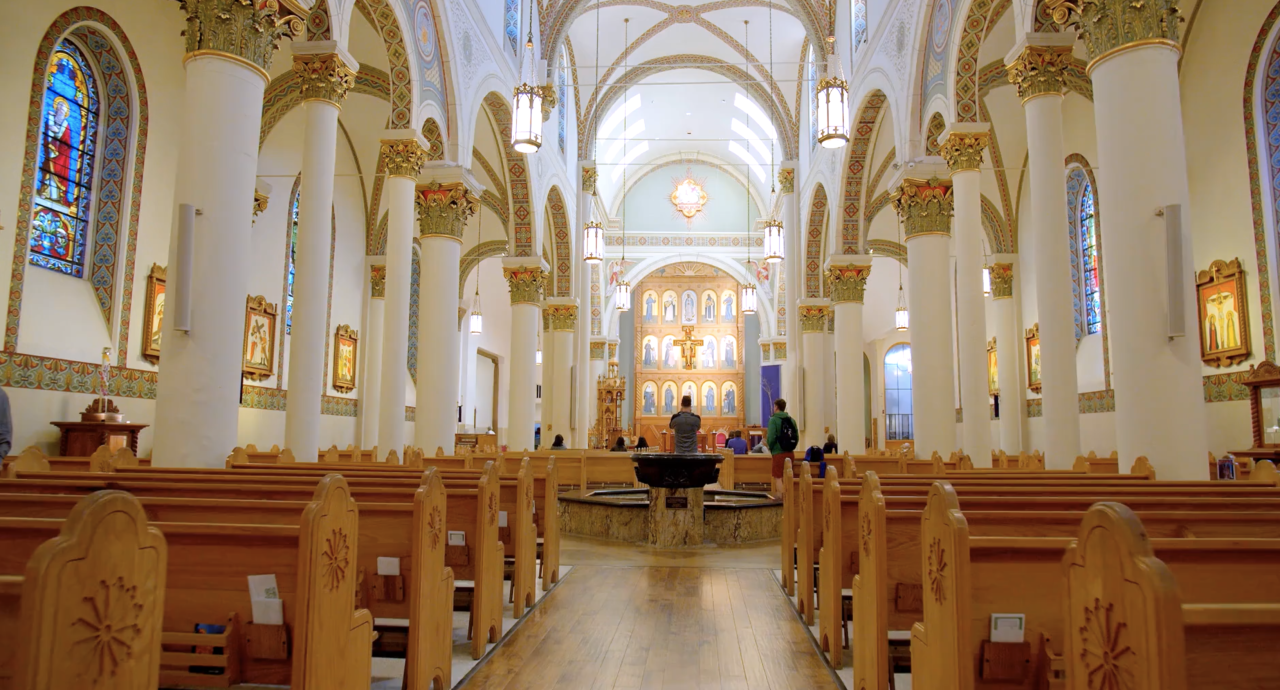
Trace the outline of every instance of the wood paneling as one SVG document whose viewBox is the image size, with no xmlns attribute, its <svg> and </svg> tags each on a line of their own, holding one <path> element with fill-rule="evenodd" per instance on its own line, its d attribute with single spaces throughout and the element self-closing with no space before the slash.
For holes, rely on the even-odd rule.
<svg viewBox="0 0 1280 690">
<path fill-rule="evenodd" d="M 547 688 L 568 689 L 643 688 L 839 688 L 771 574 L 766 569 L 739 569 L 577 566 L 571 576 L 558 586 L 462 688 Z"/>
</svg>

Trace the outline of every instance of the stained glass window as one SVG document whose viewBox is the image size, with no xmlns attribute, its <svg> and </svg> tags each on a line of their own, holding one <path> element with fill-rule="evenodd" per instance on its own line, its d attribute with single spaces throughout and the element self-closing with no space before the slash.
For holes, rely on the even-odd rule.
<svg viewBox="0 0 1280 690">
<path fill-rule="evenodd" d="M 815 149 L 817 145 L 818 133 L 818 103 L 816 93 L 816 87 L 818 78 L 816 61 L 813 48 L 809 47 L 806 66 L 806 76 L 808 84 L 808 98 L 810 106 L 811 149 Z"/>
<path fill-rule="evenodd" d="M 514 55 L 519 56 L 520 0 L 505 0 L 505 36 Z"/>
<path fill-rule="evenodd" d="M 852 8 L 853 40 L 855 54 L 866 41 L 868 29 L 867 18 L 867 5 L 866 0 L 853 0 Z"/>
<path fill-rule="evenodd" d="M 291 333 L 291 320 L 294 301 L 294 295 L 296 264 L 296 253 L 298 233 L 299 205 L 300 195 L 296 190 L 292 202 L 290 213 L 290 235 L 288 263 L 286 280 L 287 284 L 285 312 L 285 334 Z"/>
<path fill-rule="evenodd" d="M 41 132 L 37 156 L 38 161 L 29 247 L 31 264 L 77 277 L 83 277 L 88 232 L 98 118 L 98 93 L 93 74 L 82 52 L 71 42 L 63 40 L 56 46 L 46 72 Z"/>
<path fill-rule="evenodd" d="M 901 343 L 892 347 L 886 354 L 884 360 L 885 392 L 885 438 L 888 442 L 913 439 L 912 361 L 910 344 Z"/>
<path fill-rule="evenodd" d="M 568 62 L 567 51 L 562 48 L 560 59 L 560 68 L 557 74 L 557 84 L 559 104 L 558 127 L 558 141 L 561 154 L 565 154 L 566 146 L 566 127 L 568 106 L 567 93 L 567 80 Z"/>
<path fill-rule="evenodd" d="M 1101 313 L 1098 266 L 1098 251 L 1096 234 L 1094 189 L 1090 183 L 1086 181 L 1081 194 L 1079 208 L 1079 225 L 1082 265 L 1086 330 L 1089 335 L 1100 332 Z"/>
</svg>

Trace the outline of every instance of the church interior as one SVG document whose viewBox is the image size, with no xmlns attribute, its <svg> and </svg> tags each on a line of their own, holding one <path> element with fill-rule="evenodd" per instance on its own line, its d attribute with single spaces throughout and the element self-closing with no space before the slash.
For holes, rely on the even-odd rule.
<svg viewBox="0 0 1280 690">
<path fill-rule="evenodd" d="M 0 86 L 0 250 L 12 248 L 0 390 L 0 689 L 260 688 L 406 690 L 465 688 L 842 688 L 848 690 L 1246 690 L 1280 687 L 1280 670 L 1257 645 L 1280 628 L 1280 388 L 1273 306 L 1280 294 L 1280 116 L 1280 2 L 1270 0 L 380 0 L 1 0 L 0 51 L 8 65 Z"/>
</svg>

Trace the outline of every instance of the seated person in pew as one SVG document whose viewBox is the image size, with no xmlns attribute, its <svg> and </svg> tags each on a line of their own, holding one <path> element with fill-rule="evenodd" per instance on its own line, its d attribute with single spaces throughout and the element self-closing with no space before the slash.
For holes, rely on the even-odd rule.
<svg viewBox="0 0 1280 690">
<path fill-rule="evenodd" d="M 620 436 L 617 439 L 615 443 L 611 448 L 611 452 L 627 452 L 626 442 L 625 438 Z"/>
</svg>

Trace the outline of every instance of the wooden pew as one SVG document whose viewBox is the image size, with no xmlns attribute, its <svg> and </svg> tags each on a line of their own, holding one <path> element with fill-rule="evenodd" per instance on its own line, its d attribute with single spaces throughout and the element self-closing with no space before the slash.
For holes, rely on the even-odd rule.
<svg viewBox="0 0 1280 690">
<path fill-rule="evenodd" d="M 374 620 L 367 609 L 354 610 L 356 578 L 353 565 L 358 552 L 359 515 L 344 479 L 334 474 L 318 481 L 297 525 L 185 523 L 153 522 L 164 534 L 170 556 L 167 569 L 163 630 L 171 632 L 191 631 L 196 624 L 226 621 L 230 613 L 247 620 L 251 615 L 246 578 L 250 575 L 276 573 L 291 645 L 289 654 L 271 654 L 269 659 L 246 654 L 239 665 L 243 682 L 288 684 L 306 690 L 355 687 L 369 680 Z M 0 572 L 11 572 L 22 565 L 39 544 L 57 531 L 60 521 L 34 518 L 2 518 L 0 529 L 6 548 L 0 552 Z M 226 681 L 202 679 L 206 685 L 221 685 Z M 203 655 L 187 665 L 199 665 Z"/>
<path fill-rule="evenodd" d="M 102 491 L 80 499 L 62 519 L 30 520 L 0 520 L 0 541 L 15 531 L 55 534 L 32 552 L 24 564 L 17 557 L 7 561 L 0 579 L 0 688 L 79 688 L 106 682 L 121 690 L 151 690 L 161 682 L 161 634 L 164 612 L 167 546 L 161 531 L 150 525 L 139 503 L 124 492 Z M 100 642 L 89 649 L 84 643 L 95 638 Z"/>
<path fill-rule="evenodd" d="M 113 451 L 102 445 L 89 457 L 77 457 L 47 456 L 36 446 L 30 446 L 17 456 L 10 456 L 3 459 L 3 469 L 0 469 L 0 477 L 11 477 L 18 471 L 110 471 L 119 466 L 135 466 L 150 467 L 150 458 L 136 458 L 128 447 Z"/>
<path fill-rule="evenodd" d="M 1076 612 L 1065 605 L 1064 557 L 1073 541 L 1068 537 L 1028 537 L 972 536 L 968 519 L 953 488 L 942 481 L 931 489 L 922 521 L 922 572 L 925 582 L 923 622 L 912 626 L 913 688 L 990 687 L 997 675 L 1011 682 L 1030 684 L 1046 680 L 1051 667 L 1064 663 L 1052 644 L 1082 634 L 1117 645 L 1109 651 L 1120 656 L 1127 639 L 1144 638 L 1138 645 L 1144 646 L 1157 629 L 1121 628 L 1121 617 L 1101 605 L 1100 595 L 1107 594 L 1111 605 L 1120 593 L 1133 591 L 1113 573 L 1104 587 L 1085 579 L 1083 598 L 1094 599 Z M 1280 602 L 1280 539 L 1252 538 L 1146 538 L 1177 581 L 1184 603 L 1209 604 L 1221 611 L 1244 604 Z M 1017 650 L 986 642 L 992 613 L 1025 613 L 1027 642 Z M 1159 627 L 1175 623 L 1158 601 L 1134 591 L 1129 606 L 1148 606 Z M 980 664 L 981 657 L 1030 659 L 1013 667 Z M 1095 676 L 1093 687 L 1135 687 L 1167 688 L 1171 685 L 1133 685 L 1128 678 L 1098 684 Z M 1218 684 L 1216 680 L 1198 687 L 1231 688 L 1269 687 L 1259 683 Z M 1094 550 L 1085 554 L 1106 564 L 1113 555 Z M 1209 662 L 1227 674 L 1221 655 L 1209 654 Z M 1077 675 L 1074 687 L 1089 687 L 1088 672 Z M 1123 674 L 1133 671 L 1127 662 L 1116 662 Z M 1098 657 L 1087 659 L 1090 670 L 1096 669 Z"/>
<path fill-rule="evenodd" d="M 1067 689 L 1084 690 L 1096 683 L 1128 681 L 1136 688 L 1240 690 L 1280 687 L 1280 667 L 1257 647 L 1280 632 L 1280 597 L 1270 583 L 1239 579 L 1238 567 L 1252 567 L 1258 559 L 1253 542 L 1234 542 L 1213 553 L 1211 569 L 1162 561 L 1169 553 L 1161 540 L 1150 540 L 1139 517 L 1122 504 L 1100 503 L 1089 510 L 1064 558 L 1066 634 L 1063 638 Z M 1239 587 L 1223 587 L 1226 578 Z M 1231 594 L 1212 590 L 1233 589 Z"/>
<path fill-rule="evenodd" d="M 759 485 L 770 486 L 772 482 L 771 470 L 773 457 L 769 454 L 747 453 L 748 454 L 733 456 L 733 466 L 732 487 L 724 483 L 723 476 L 721 484 L 727 488 L 736 488 L 742 485 Z"/>
</svg>

